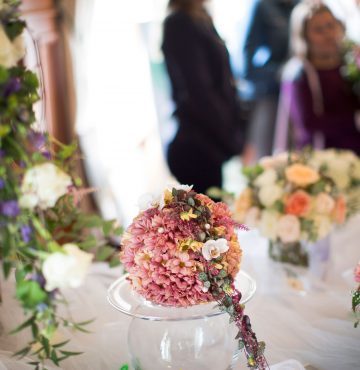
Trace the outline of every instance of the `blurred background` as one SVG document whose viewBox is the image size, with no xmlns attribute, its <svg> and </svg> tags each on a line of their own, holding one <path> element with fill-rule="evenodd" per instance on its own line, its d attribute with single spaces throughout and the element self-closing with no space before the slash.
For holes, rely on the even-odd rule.
<svg viewBox="0 0 360 370">
<path fill-rule="evenodd" d="M 83 169 L 89 185 L 98 189 L 94 196 L 94 204 L 106 218 L 116 217 L 127 224 L 137 212 L 137 199 L 143 193 L 160 191 L 167 183 L 176 181 L 168 169 L 164 154 L 176 131 L 176 123 L 172 116 L 174 106 L 172 102 L 170 85 L 161 48 L 163 21 L 167 14 L 167 0 L 23 0 L 23 12 L 29 26 L 27 42 L 30 49 L 27 54 L 26 63 L 34 69 L 39 54 L 41 65 L 37 65 L 47 92 L 38 108 L 41 124 L 57 138 L 67 144 L 78 137 L 83 157 Z M 224 40 L 230 54 L 231 64 L 246 117 L 251 120 L 254 103 L 250 99 L 253 87 L 246 75 L 246 59 L 244 49 L 256 1 L 250 0 L 213 0 L 206 3 L 220 37 Z M 360 44 L 360 10 L 356 0 L 329 0 L 325 2 L 345 25 L 348 36 Z M 232 191 L 232 184 L 240 178 L 240 156 L 225 165 L 225 188 Z M 265 50 L 259 57 L 267 58 Z M 237 184 L 237 192 L 242 191 Z"/>
</svg>

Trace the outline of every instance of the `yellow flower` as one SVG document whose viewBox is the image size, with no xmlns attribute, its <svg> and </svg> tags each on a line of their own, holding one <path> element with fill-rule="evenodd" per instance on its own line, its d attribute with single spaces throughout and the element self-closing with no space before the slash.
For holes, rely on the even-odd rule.
<svg viewBox="0 0 360 370">
<path fill-rule="evenodd" d="M 197 251 L 201 250 L 203 243 L 195 240 L 190 239 L 186 239 L 182 241 L 181 241 L 178 247 L 180 251 L 185 252 L 189 249 L 191 249 L 196 252 Z"/>
<path fill-rule="evenodd" d="M 223 226 L 218 226 L 220 227 L 215 227 L 214 230 L 218 236 L 220 236 L 225 235 L 226 231 L 226 228 Z"/>
<path fill-rule="evenodd" d="M 314 183 L 318 181 L 320 177 L 319 176 L 318 172 L 313 169 L 312 168 L 302 164 L 294 164 L 285 169 L 285 173 L 287 180 L 299 186 L 304 186 L 304 187 Z"/>
<path fill-rule="evenodd" d="M 194 214 L 192 209 L 191 209 L 188 211 L 181 212 L 180 217 L 183 221 L 190 221 L 192 219 L 196 219 L 198 216 L 195 214 Z"/>
<path fill-rule="evenodd" d="M 234 293 L 233 289 L 229 286 L 225 286 L 223 289 L 223 290 L 226 294 L 230 296 Z"/>
<path fill-rule="evenodd" d="M 173 197 L 171 191 L 170 192 L 167 188 L 164 192 L 164 203 L 167 205 L 168 204 L 172 201 Z"/>
</svg>

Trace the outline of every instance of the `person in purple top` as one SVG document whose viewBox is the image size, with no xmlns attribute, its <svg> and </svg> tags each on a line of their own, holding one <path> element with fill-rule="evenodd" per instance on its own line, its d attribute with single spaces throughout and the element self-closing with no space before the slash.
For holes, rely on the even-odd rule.
<svg viewBox="0 0 360 370">
<path fill-rule="evenodd" d="M 341 43 L 344 33 L 344 27 L 334 16 L 328 7 L 320 2 L 304 1 L 295 7 L 291 17 L 291 45 L 293 57 L 284 68 L 274 147 L 274 151 L 282 151 L 290 148 L 297 149 L 310 144 L 316 148 L 330 148 L 349 149 L 360 155 L 360 98 L 353 93 L 350 85 L 341 74 L 342 63 Z"/>
</svg>

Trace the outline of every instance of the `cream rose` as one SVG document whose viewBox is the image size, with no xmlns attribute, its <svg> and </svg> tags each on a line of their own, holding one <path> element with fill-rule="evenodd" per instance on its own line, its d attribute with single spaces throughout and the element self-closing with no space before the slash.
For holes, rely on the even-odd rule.
<svg viewBox="0 0 360 370">
<path fill-rule="evenodd" d="M 301 231 L 301 227 L 299 219 L 296 216 L 292 215 L 285 215 L 280 217 L 277 227 L 277 235 L 283 243 L 290 243 L 298 241 L 300 238 Z"/>
<path fill-rule="evenodd" d="M 21 189 L 22 194 L 19 200 L 20 207 L 25 208 L 29 208 L 31 209 L 37 206 L 42 209 L 50 208 L 54 206 L 59 198 L 68 192 L 68 187 L 72 184 L 71 177 L 50 162 L 38 165 L 31 168 L 26 172 L 22 182 Z"/>
<path fill-rule="evenodd" d="M 202 254 L 204 258 L 208 261 L 209 261 L 220 256 L 220 254 L 227 252 L 229 249 L 228 243 L 226 239 L 222 238 L 215 240 L 208 240 L 202 247 Z"/>
<path fill-rule="evenodd" d="M 271 207 L 277 200 L 281 199 L 281 198 L 283 194 L 283 189 L 278 185 L 275 184 L 271 185 L 265 186 L 261 188 L 258 195 L 260 201 L 263 206 L 267 207 Z"/>
<path fill-rule="evenodd" d="M 263 186 L 273 185 L 276 181 L 278 177 L 276 172 L 274 169 L 270 168 L 268 169 L 266 169 L 263 173 L 258 176 L 254 182 L 255 185 L 259 187 L 265 187 Z"/>
<path fill-rule="evenodd" d="M 277 232 L 277 224 L 280 216 L 277 212 L 264 210 L 261 215 L 259 226 L 260 232 L 266 237 L 272 240 L 276 240 Z"/>
<path fill-rule="evenodd" d="M 326 216 L 321 215 L 317 215 L 313 217 L 314 226 L 316 231 L 317 239 L 322 239 L 328 235 L 331 231 L 333 226 L 333 224 L 330 218 Z"/>
<path fill-rule="evenodd" d="M 23 58 L 25 54 L 25 48 L 22 35 L 18 36 L 12 42 L 8 37 L 6 33 L 1 24 L 0 25 L 0 65 L 5 66 L 3 67 L 9 68 L 15 66 L 19 60 Z"/>
<path fill-rule="evenodd" d="M 286 177 L 288 180 L 296 185 L 305 187 L 306 186 L 310 185 L 318 181 L 320 177 L 319 176 L 318 172 L 313 169 L 312 168 L 302 164 L 294 164 L 286 168 L 285 173 Z"/>
<path fill-rule="evenodd" d="M 323 193 L 318 194 L 315 199 L 315 211 L 321 214 L 327 214 L 331 213 L 334 208 L 335 204 L 335 202 L 333 198 L 327 194 L 322 192 Z"/>
<path fill-rule="evenodd" d="M 235 212 L 234 217 L 240 222 L 244 222 L 245 217 L 247 212 L 251 206 L 252 204 L 252 197 L 253 193 L 251 189 L 250 188 L 246 188 L 235 201 Z"/>
<path fill-rule="evenodd" d="M 61 289 L 69 287 L 76 288 L 81 285 L 85 277 L 93 257 L 91 254 L 82 251 L 74 244 L 65 244 L 63 247 L 65 253 L 57 252 L 49 255 L 45 260 L 42 267 L 42 271 L 46 281 L 45 290 L 51 291 L 57 288 Z"/>
</svg>

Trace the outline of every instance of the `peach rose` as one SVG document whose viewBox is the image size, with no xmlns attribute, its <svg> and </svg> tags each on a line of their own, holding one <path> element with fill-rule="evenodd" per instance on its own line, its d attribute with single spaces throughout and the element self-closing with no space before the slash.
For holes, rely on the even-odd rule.
<svg viewBox="0 0 360 370">
<path fill-rule="evenodd" d="M 323 214 L 329 214 L 334 209 L 335 203 L 334 199 L 329 195 L 323 192 L 316 196 L 315 203 L 315 209 L 318 213 Z"/>
<path fill-rule="evenodd" d="M 246 188 L 240 195 L 237 199 L 235 203 L 235 213 L 234 217 L 240 222 L 244 222 L 245 216 L 247 212 L 252 205 L 252 191 L 250 188 Z"/>
<path fill-rule="evenodd" d="M 294 164 L 285 169 L 285 173 L 287 180 L 299 186 L 305 187 L 318 181 L 319 180 L 319 176 L 318 172 L 311 168 L 305 165 L 301 164 Z"/>
<path fill-rule="evenodd" d="M 309 194 L 302 190 L 298 190 L 289 196 L 286 201 L 285 206 L 285 213 L 290 214 L 297 216 L 304 216 L 309 212 L 311 204 L 311 196 L 309 196 Z"/>
<path fill-rule="evenodd" d="M 301 226 L 299 220 L 296 216 L 292 215 L 283 215 L 285 216 L 281 216 L 278 222 L 277 229 L 277 234 L 280 239 L 283 243 L 290 243 L 298 241 L 300 238 L 301 230 Z"/>
<path fill-rule="evenodd" d="M 346 210 L 347 210 L 345 198 L 343 195 L 340 195 L 337 199 L 335 205 L 333 213 L 334 218 L 336 223 L 341 224 L 342 224 L 345 222 L 346 216 Z"/>
</svg>

